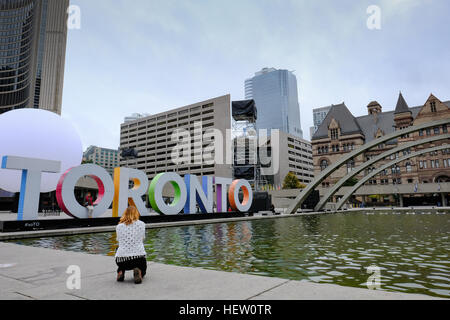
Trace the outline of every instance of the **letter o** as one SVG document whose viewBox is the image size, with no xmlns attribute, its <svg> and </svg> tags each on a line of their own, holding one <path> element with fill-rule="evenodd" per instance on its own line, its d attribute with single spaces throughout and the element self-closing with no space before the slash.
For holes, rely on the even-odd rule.
<svg viewBox="0 0 450 320">
<path fill-rule="evenodd" d="M 175 215 L 181 212 L 183 209 L 187 199 L 187 191 L 186 186 L 184 181 L 178 174 L 174 173 L 160 173 L 153 179 L 148 190 L 150 204 L 154 210 L 160 214 L 167 215 Z M 163 199 L 163 189 L 165 185 L 170 182 L 174 189 L 174 201 L 170 204 L 166 204 Z"/>
<path fill-rule="evenodd" d="M 88 209 L 79 204 L 74 195 L 74 191 L 76 184 L 81 177 L 85 176 L 89 176 L 95 180 L 98 186 L 98 194 L 97 199 L 94 203 L 94 209 L 92 213 L 93 218 L 98 217 L 107 211 L 111 204 L 114 196 L 114 184 L 112 179 L 108 172 L 103 168 L 99 166 L 91 164 L 85 164 L 68 170 L 61 176 L 58 182 L 56 192 L 56 196 L 59 207 L 68 215 L 75 218 L 88 218 Z"/>
<path fill-rule="evenodd" d="M 228 194 L 229 201 L 231 206 L 232 210 L 237 211 L 243 212 L 247 212 L 250 208 L 252 204 L 253 200 L 253 192 L 251 187 L 248 181 L 243 179 L 235 180 L 231 185 Z M 239 198 L 239 192 L 241 188 L 244 196 L 241 204 Z"/>
</svg>

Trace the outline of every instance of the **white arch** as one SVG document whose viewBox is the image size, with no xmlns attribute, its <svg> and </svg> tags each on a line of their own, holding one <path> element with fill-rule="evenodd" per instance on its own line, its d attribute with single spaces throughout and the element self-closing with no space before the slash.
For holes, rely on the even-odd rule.
<svg viewBox="0 0 450 320">
<path fill-rule="evenodd" d="M 443 150 L 444 149 L 448 149 L 450 146 L 446 144 L 434 147 L 418 151 L 404 156 L 400 158 L 394 160 L 382 166 L 368 175 L 366 176 L 348 191 L 338 203 L 335 210 L 339 210 L 353 193 L 356 191 L 366 182 L 384 170 L 398 163 L 417 156 L 427 153 L 435 151 Z"/>
<path fill-rule="evenodd" d="M 424 144 L 440 140 L 450 139 L 450 134 L 440 135 L 434 136 L 427 138 L 409 142 L 401 145 L 395 148 L 389 150 L 365 162 L 342 178 L 334 185 L 330 189 L 320 200 L 316 206 L 314 210 L 319 211 L 324 207 L 327 202 L 342 186 L 345 182 L 370 166 L 387 157 L 398 152 L 415 146 Z"/>
</svg>

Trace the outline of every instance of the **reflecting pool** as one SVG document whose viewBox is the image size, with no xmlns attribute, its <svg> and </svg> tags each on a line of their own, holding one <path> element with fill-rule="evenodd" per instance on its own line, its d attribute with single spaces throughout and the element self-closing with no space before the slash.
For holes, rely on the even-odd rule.
<svg viewBox="0 0 450 320">
<path fill-rule="evenodd" d="M 433 296 L 450 298 L 450 265 L 449 256 L 450 214 L 410 212 L 406 213 L 343 213 L 203 225 L 166 228 L 148 230 L 145 245 L 149 260 L 162 263 L 244 273 L 299 280 L 304 279 L 315 282 L 367 288 L 368 278 L 372 275 L 366 271 L 369 266 L 377 266 L 380 270 L 381 289 L 400 292 L 425 294 Z M 114 255 L 117 245 L 115 233 L 106 233 L 13 241 L 18 244 L 107 255 Z"/>
</svg>

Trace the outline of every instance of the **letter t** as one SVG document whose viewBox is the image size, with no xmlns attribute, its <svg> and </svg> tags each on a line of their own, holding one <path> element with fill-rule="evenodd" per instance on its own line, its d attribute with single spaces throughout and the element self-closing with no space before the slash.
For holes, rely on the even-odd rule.
<svg viewBox="0 0 450 320">
<path fill-rule="evenodd" d="M 61 162 L 57 161 L 11 156 L 4 156 L 2 160 L 2 169 L 22 170 L 22 174 L 19 204 L 17 220 L 33 220 L 37 219 L 38 213 L 38 208 L 40 192 L 41 178 L 42 172 L 58 173 L 61 169 Z"/>
<path fill-rule="evenodd" d="M 217 212 L 226 212 L 227 210 L 227 186 L 232 184 L 232 179 L 219 177 L 215 177 L 216 190 L 217 202 Z"/>
</svg>

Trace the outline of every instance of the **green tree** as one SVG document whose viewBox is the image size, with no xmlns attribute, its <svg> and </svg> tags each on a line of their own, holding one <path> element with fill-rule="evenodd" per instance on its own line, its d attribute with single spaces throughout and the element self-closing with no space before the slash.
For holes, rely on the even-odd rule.
<svg viewBox="0 0 450 320">
<path fill-rule="evenodd" d="M 343 184 L 344 187 L 349 186 L 353 186 L 357 184 L 359 180 L 357 178 L 353 177 L 352 177 Z"/>
<path fill-rule="evenodd" d="M 302 189 L 306 187 L 306 185 L 302 184 L 293 172 L 289 172 L 286 176 L 284 180 L 282 188 L 285 189 Z"/>
</svg>

